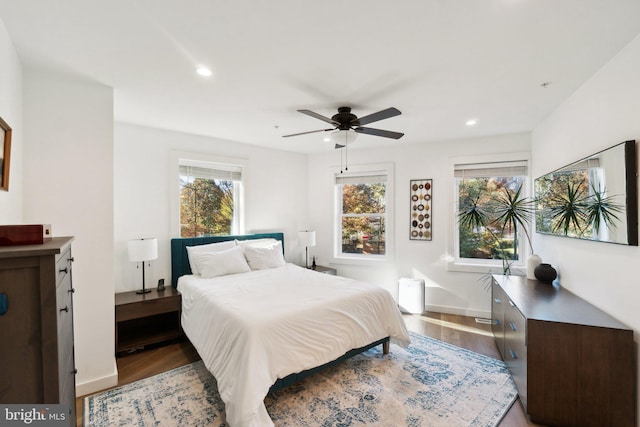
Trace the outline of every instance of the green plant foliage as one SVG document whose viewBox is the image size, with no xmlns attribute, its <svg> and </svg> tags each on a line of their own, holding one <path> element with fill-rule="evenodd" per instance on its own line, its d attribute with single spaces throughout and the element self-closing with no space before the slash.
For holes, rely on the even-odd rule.
<svg viewBox="0 0 640 427">
<path fill-rule="evenodd" d="M 599 234 L 600 230 L 602 226 L 609 228 L 615 228 L 616 223 L 619 219 L 616 214 L 624 212 L 624 207 L 614 201 L 615 196 L 605 196 L 606 190 L 597 189 L 592 184 L 592 194 L 589 198 L 585 211 L 586 222 L 590 224 L 595 234 Z"/>
<path fill-rule="evenodd" d="M 552 194 L 549 201 L 549 211 L 553 224 L 553 232 L 558 232 L 560 229 L 566 236 L 571 231 L 578 235 L 582 235 L 584 231 L 584 226 L 586 223 L 585 209 L 587 205 L 584 192 L 580 190 L 582 183 L 578 184 L 572 184 L 568 183 L 565 192 Z"/>
<path fill-rule="evenodd" d="M 461 186 L 459 192 L 460 196 L 458 216 L 460 244 L 460 256 L 466 258 L 502 259 L 503 263 L 503 272 L 509 272 L 513 260 L 519 259 L 518 248 L 518 233 L 524 233 L 530 246 L 531 242 L 528 227 L 533 215 L 533 200 L 524 197 L 521 184 L 513 189 L 513 181 L 494 179 L 476 179 L 465 181 Z"/>
</svg>

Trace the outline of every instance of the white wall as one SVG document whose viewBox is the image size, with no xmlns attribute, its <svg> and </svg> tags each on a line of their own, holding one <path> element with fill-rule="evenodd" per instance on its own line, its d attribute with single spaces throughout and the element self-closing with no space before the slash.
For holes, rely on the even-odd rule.
<svg viewBox="0 0 640 427">
<path fill-rule="evenodd" d="M 75 350 L 77 374 L 77 389 L 79 395 L 115 384 L 117 377 L 114 353 L 113 232 L 113 92 L 111 88 L 73 76 L 59 75 L 51 71 L 26 69 L 24 73 L 24 222 L 51 224 L 54 236 L 76 236 L 72 248 L 75 260 L 73 269 Z"/>
<path fill-rule="evenodd" d="M 640 69 L 640 36 L 637 37 L 548 118 L 534 130 L 532 136 L 534 176 L 538 176 L 556 168 L 623 141 L 633 139 L 640 142 L 640 79 L 638 73 Z M 639 276 L 640 248 L 542 235 L 535 235 L 534 244 L 542 259 L 558 268 L 562 286 L 570 290 L 634 329 L 636 341 L 640 332 L 640 315 L 638 309 L 640 298 L 640 280 Z"/>
<path fill-rule="evenodd" d="M 0 19 L 0 116 L 12 129 L 12 143 L 10 165 L 9 191 L 0 191 L 0 224 L 22 224 L 22 170 L 23 148 L 22 107 L 22 73 L 20 61 L 3 24 Z"/>
<path fill-rule="evenodd" d="M 168 284 L 170 280 L 170 239 L 178 236 L 178 224 L 172 224 L 171 210 L 175 208 L 170 197 L 170 186 L 178 186 L 177 169 L 171 168 L 170 161 L 173 152 L 199 153 L 205 156 L 231 157 L 241 159 L 245 165 L 243 172 L 245 227 L 246 233 L 277 231 L 285 232 L 285 255 L 288 261 L 300 263 L 302 258 L 297 242 L 297 231 L 306 228 L 308 187 L 307 182 L 307 155 L 273 150 L 212 138 L 121 123 L 116 123 L 115 128 L 115 153 L 114 164 L 115 172 L 115 248 L 116 268 L 115 292 L 121 292 L 141 288 L 141 274 L 134 263 L 127 261 L 127 240 L 144 237 L 157 237 L 159 241 L 159 259 L 152 262 L 146 273 L 148 287 L 155 287 L 159 278 L 165 278 Z"/>
<path fill-rule="evenodd" d="M 530 139 L 528 134 L 511 135 L 452 141 L 444 141 L 414 145 L 406 145 L 401 142 L 389 142 L 389 148 L 371 150 L 355 148 L 349 152 L 349 164 L 393 162 L 395 166 L 395 256 L 393 261 L 376 265 L 359 266 L 342 264 L 333 265 L 340 275 L 373 282 L 385 288 L 397 297 L 399 277 L 417 277 L 426 279 L 426 309 L 455 314 L 490 317 L 490 294 L 479 284 L 480 274 L 447 271 L 445 260 L 447 253 L 447 239 L 453 238 L 447 232 L 450 210 L 454 202 L 451 165 L 454 157 L 530 151 Z M 330 263 L 332 254 L 333 214 L 333 195 L 332 174 L 335 167 L 340 165 L 340 152 L 336 151 L 311 155 L 309 161 L 309 222 L 317 232 L 317 246 L 311 249 L 311 253 L 316 256 L 319 263 L 325 265 Z M 410 179 L 433 179 L 432 218 L 432 241 L 409 240 L 410 202 Z"/>
</svg>

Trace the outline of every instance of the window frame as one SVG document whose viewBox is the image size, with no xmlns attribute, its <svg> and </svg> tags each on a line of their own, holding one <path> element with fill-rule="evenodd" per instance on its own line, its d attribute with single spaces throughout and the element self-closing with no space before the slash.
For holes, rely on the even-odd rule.
<svg viewBox="0 0 640 427">
<path fill-rule="evenodd" d="M 220 170 L 226 170 L 239 168 L 242 176 L 241 181 L 234 181 L 234 218 L 230 234 L 235 235 L 240 234 L 244 234 L 245 230 L 244 221 L 245 216 L 244 191 L 244 178 L 246 171 L 246 160 L 238 158 L 226 157 L 200 153 L 173 151 L 170 155 L 170 171 L 174 172 L 169 174 L 170 201 L 171 223 L 171 237 L 181 238 L 180 223 L 180 166 L 189 166 L 211 168 L 217 168 Z"/>
<path fill-rule="evenodd" d="M 394 257 L 394 203 L 395 199 L 394 192 L 394 163 L 377 163 L 379 164 L 349 165 L 349 172 L 343 172 L 338 168 L 334 168 L 331 173 L 334 197 L 334 204 L 333 208 L 334 214 L 332 256 L 331 262 L 339 264 L 366 265 L 378 264 L 391 261 Z M 362 254 L 342 253 L 342 193 L 336 179 L 342 176 L 347 177 L 370 176 L 375 175 L 386 175 L 385 200 L 385 213 L 383 214 L 385 226 L 385 255 L 373 254 L 366 255 Z"/>
<path fill-rule="evenodd" d="M 530 152 L 515 152 L 450 158 L 449 171 L 449 180 L 451 187 L 447 226 L 448 230 L 447 251 L 443 258 L 449 271 L 487 273 L 503 273 L 503 260 L 495 259 L 459 258 L 459 236 L 458 209 L 458 195 L 457 180 L 454 175 L 455 165 L 472 165 L 511 162 L 526 162 L 527 172 L 524 176 L 523 190 L 526 197 L 531 197 L 533 185 L 530 175 L 531 168 Z M 520 255 L 519 260 L 511 264 L 511 273 L 526 274 L 526 260 L 532 254 L 525 239 L 520 239 L 518 250 Z M 533 226 L 533 220 L 528 231 L 532 237 Z"/>
</svg>

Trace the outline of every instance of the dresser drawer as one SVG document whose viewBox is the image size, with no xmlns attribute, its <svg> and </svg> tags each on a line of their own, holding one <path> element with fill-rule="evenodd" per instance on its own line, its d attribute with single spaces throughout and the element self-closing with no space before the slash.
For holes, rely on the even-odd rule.
<svg viewBox="0 0 640 427">
<path fill-rule="evenodd" d="M 505 336 L 503 357 L 515 383 L 521 400 L 525 408 L 527 403 L 527 364 L 526 319 L 515 306 L 511 300 L 507 300 L 505 308 L 504 323 Z"/>
<path fill-rule="evenodd" d="M 504 360 L 504 326 L 504 317 L 505 305 L 508 300 L 508 298 L 502 289 L 494 282 L 492 286 L 492 329 L 498 349 Z"/>
<path fill-rule="evenodd" d="M 60 255 L 56 257 L 56 284 L 59 285 L 66 277 L 70 275 L 71 269 L 72 259 L 71 254 L 71 250 L 70 248 Z"/>
<path fill-rule="evenodd" d="M 174 311 L 181 311 L 181 299 L 179 295 L 159 299 L 155 299 L 120 305 L 116 306 L 115 311 L 116 322 L 120 322 L 128 320 L 141 318 Z"/>
<path fill-rule="evenodd" d="M 74 365 L 73 356 L 63 363 L 61 360 L 60 365 L 65 367 L 60 372 L 59 382 L 60 386 L 59 399 L 60 403 L 69 405 L 69 414 L 72 420 L 75 420 L 75 377 L 76 373 Z"/>
</svg>

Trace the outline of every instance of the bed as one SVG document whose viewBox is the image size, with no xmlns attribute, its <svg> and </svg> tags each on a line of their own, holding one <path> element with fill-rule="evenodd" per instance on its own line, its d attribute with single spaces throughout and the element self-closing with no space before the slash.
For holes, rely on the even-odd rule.
<svg viewBox="0 0 640 427">
<path fill-rule="evenodd" d="M 206 367 L 216 378 L 220 395 L 225 404 L 226 418 L 231 427 L 274 426 L 264 406 L 264 397 L 272 390 L 289 384 L 319 369 L 377 345 L 387 346 L 390 341 L 406 347 L 409 343 L 409 336 L 395 301 L 387 291 L 374 285 L 341 277 L 319 273 L 284 261 L 284 237 L 281 232 L 251 235 L 172 239 L 172 283 L 182 294 L 182 328 L 202 358 Z"/>
</svg>

